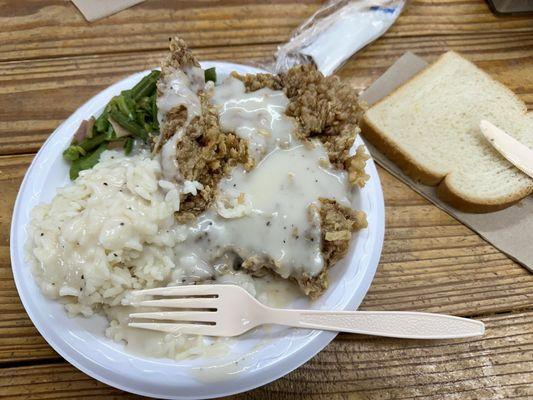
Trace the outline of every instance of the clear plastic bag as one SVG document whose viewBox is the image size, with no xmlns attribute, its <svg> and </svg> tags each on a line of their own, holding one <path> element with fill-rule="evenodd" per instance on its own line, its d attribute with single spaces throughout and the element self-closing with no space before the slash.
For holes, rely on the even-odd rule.
<svg viewBox="0 0 533 400">
<path fill-rule="evenodd" d="M 348 58 L 359 50 L 385 33 L 399 16 L 405 4 L 406 0 L 385 0 L 381 1 L 361 0 L 332 0 L 319 10 L 293 33 L 289 41 L 278 48 L 274 65 L 269 68 L 275 72 L 282 72 L 297 64 L 313 62 L 324 75 L 330 75 L 344 63 Z"/>
</svg>

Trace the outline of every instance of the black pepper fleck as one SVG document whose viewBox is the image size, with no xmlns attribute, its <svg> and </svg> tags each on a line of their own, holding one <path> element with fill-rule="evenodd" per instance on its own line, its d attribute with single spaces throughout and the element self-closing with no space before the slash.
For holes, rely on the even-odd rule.
<svg viewBox="0 0 533 400">
<path fill-rule="evenodd" d="M 270 226 L 271 222 L 269 221 L 267 221 L 266 224 L 266 226 Z"/>
<path fill-rule="evenodd" d="M 81 278 L 82 279 L 84 279 L 84 275 L 82 273 Z"/>
<path fill-rule="evenodd" d="M 41 232 L 40 235 L 41 237 L 44 236 L 44 233 Z"/>
<path fill-rule="evenodd" d="M 286 240 L 283 240 L 283 243 L 286 243 Z"/>
<path fill-rule="evenodd" d="M 122 222 L 119 224 L 122 226 L 124 226 L 124 223 Z"/>
<path fill-rule="evenodd" d="M 104 186 L 108 186 L 108 183 L 107 182 L 103 182 L 103 184 Z"/>
</svg>

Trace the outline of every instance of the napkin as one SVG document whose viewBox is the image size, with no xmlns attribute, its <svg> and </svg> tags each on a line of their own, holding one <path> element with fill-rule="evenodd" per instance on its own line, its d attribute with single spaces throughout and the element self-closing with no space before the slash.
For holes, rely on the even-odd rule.
<svg viewBox="0 0 533 400">
<path fill-rule="evenodd" d="M 145 0 L 71 0 L 80 11 L 87 21 L 91 22 L 116 13 L 144 1 Z"/>
<path fill-rule="evenodd" d="M 388 171 L 440 208 L 476 232 L 487 241 L 529 270 L 533 273 L 533 196 L 523 199 L 520 203 L 497 212 L 478 214 L 462 212 L 442 201 L 437 197 L 435 187 L 423 185 L 413 180 L 405 174 L 391 161 L 369 143 L 367 143 L 367 148 L 375 160 Z M 360 99 L 371 105 L 375 103 L 401 85 L 428 65 L 426 61 L 412 53 L 408 52 L 398 59 L 389 69 L 361 94 Z"/>
</svg>

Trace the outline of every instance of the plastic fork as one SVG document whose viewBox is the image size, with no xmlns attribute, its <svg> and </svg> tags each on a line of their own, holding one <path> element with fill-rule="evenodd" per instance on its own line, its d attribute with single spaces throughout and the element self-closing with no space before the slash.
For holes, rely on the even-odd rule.
<svg viewBox="0 0 533 400">
<path fill-rule="evenodd" d="M 173 333 L 194 334 L 210 336 L 238 336 L 262 324 L 275 324 L 301 328 L 354 333 L 388 337 L 422 339 L 444 339 L 480 336 L 484 334 L 484 325 L 481 321 L 439 314 L 415 312 L 363 311 L 333 311 L 277 309 L 263 305 L 241 287 L 233 285 L 192 285 L 149 289 L 132 292 L 132 305 L 140 307 L 159 307 L 170 311 L 138 312 L 128 315 L 136 322 L 129 322 L 130 327 Z M 143 296 L 158 296 L 146 301 Z M 142 323 L 137 320 L 147 320 Z"/>
</svg>

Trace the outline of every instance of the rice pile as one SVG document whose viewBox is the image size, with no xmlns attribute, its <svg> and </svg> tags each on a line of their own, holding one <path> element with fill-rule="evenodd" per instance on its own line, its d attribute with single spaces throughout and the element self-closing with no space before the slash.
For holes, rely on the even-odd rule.
<svg viewBox="0 0 533 400">
<path fill-rule="evenodd" d="M 128 157 L 116 151 L 105 151 L 100 162 L 91 170 L 83 171 L 78 179 L 59 191 L 50 204 L 39 205 L 33 211 L 29 232 L 29 250 L 33 256 L 33 272 L 44 294 L 54 299 L 66 297 L 66 308 L 71 315 L 82 314 L 89 317 L 103 305 L 119 305 L 127 290 L 160 286 L 179 279 L 183 271 L 175 268 L 173 247 L 185 238 L 184 228 L 175 224 L 173 213 L 179 209 L 179 188 L 170 182 L 161 180 L 161 169 L 159 161 L 150 159 L 148 152 Z M 189 191 L 197 190 L 194 183 L 188 183 Z"/>
</svg>

